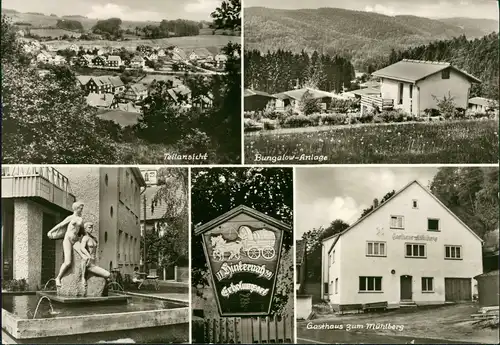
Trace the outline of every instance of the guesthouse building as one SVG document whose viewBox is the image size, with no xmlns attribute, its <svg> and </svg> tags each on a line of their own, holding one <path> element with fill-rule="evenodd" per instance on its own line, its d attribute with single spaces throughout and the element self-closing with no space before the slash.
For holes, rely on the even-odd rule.
<svg viewBox="0 0 500 345">
<path fill-rule="evenodd" d="M 473 278 L 483 272 L 482 263 L 482 240 L 426 188 L 417 181 L 413 181 L 380 205 L 375 202 L 373 210 L 342 232 L 322 240 L 322 276 L 321 293 L 324 300 L 341 310 L 347 306 L 356 306 L 360 308 L 375 303 L 379 303 L 390 308 L 410 305 L 441 304 L 448 302 L 472 301 L 475 282 Z"/>
</svg>

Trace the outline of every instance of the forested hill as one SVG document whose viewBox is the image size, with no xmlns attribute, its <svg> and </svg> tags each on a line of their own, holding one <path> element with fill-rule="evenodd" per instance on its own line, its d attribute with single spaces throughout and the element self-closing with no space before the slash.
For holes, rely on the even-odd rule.
<svg viewBox="0 0 500 345">
<path fill-rule="evenodd" d="M 461 19 L 437 20 L 413 16 L 388 16 L 376 13 L 333 8 L 290 10 L 274 9 L 259 7 L 245 8 L 245 44 L 248 49 L 255 49 L 264 52 L 281 49 L 299 53 L 303 50 L 310 52 L 314 50 L 332 55 L 337 54 L 347 54 L 353 57 L 352 62 L 357 67 L 367 60 L 375 60 L 389 52 L 391 48 L 402 49 L 417 45 L 426 44 L 434 40 L 447 39 L 463 35 L 472 38 L 483 36 L 492 32 L 492 21 L 464 19 L 463 25 L 459 25 Z"/>
<path fill-rule="evenodd" d="M 370 67 L 370 69 L 378 69 L 403 59 L 409 59 L 450 62 L 457 67 L 468 72 L 482 80 L 482 84 L 477 84 L 473 86 L 471 96 L 481 96 L 493 99 L 498 99 L 499 95 L 499 43 L 497 34 L 490 34 L 479 39 L 469 40 L 464 36 L 448 40 L 435 41 L 429 44 L 411 48 L 399 52 L 393 51 L 388 54 L 387 59 L 384 63 Z"/>
</svg>

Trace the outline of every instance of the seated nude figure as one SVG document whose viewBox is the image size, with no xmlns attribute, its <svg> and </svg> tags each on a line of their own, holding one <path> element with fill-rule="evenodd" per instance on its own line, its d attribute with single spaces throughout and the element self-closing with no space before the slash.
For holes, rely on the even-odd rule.
<svg viewBox="0 0 500 345">
<path fill-rule="evenodd" d="M 83 202 L 74 202 L 72 208 L 74 213 L 52 228 L 48 233 L 48 237 L 55 240 L 63 238 L 63 245 L 64 261 L 60 268 L 59 273 L 55 279 L 56 286 L 61 287 L 61 279 L 66 271 L 70 267 L 72 260 L 72 250 L 73 248 L 84 258 L 88 257 L 80 250 L 80 245 L 74 245 L 79 242 L 80 238 L 83 233 L 83 225 L 82 214 L 84 206 Z M 65 226 L 67 230 L 63 230 Z"/>
<path fill-rule="evenodd" d="M 86 266 L 86 270 L 98 276 L 108 279 L 110 276 L 110 272 L 100 267 L 95 265 L 97 248 L 98 243 L 97 238 L 93 235 L 94 227 L 93 222 L 86 222 L 84 225 L 84 229 L 85 233 L 80 242 L 80 250 L 84 256 L 82 261 Z"/>
</svg>

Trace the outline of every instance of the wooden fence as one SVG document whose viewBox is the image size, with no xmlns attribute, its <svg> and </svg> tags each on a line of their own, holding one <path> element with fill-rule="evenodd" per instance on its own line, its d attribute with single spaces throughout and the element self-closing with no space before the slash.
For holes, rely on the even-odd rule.
<svg viewBox="0 0 500 345">
<path fill-rule="evenodd" d="M 294 343 L 294 321 L 292 317 L 250 317 L 246 318 L 238 317 L 226 317 L 220 318 L 204 319 L 204 331 L 205 343 L 222 343 L 245 344 L 260 343 L 258 344 L 277 343 Z"/>
<path fill-rule="evenodd" d="M 369 109 L 376 107 L 377 107 L 381 110 L 388 109 L 392 109 L 394 106 L 394 100 L 392 99 L 384 99 L 380 97 L 376 96 L 368 95 L 364 95 L 361 99 L 361 107 L 365 106 Z"/>
</svg>

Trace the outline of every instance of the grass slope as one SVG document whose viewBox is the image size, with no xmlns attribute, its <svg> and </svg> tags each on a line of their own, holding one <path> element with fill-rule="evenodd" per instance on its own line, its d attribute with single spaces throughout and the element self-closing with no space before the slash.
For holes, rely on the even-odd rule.
<svg viewBox="0 0 500 345">
<path fill-rule="evenodd" d="M 276 157 L 284 155 L 295 157 L 286 161 L 274 162 L 280 164 L 315 164 L 319 163 L 340 164 L 360 164 L 381 163 L 404 164 L 429 163 L 498 163 L 498 121 L 492 120 L 484 121 L 465 121 L 391 124 L 381 125 L 345 126 L 319 130 L 310 129 L 294 132 L 286 131 L 282 133 L 275 131 L 269 133 L 249 134 L 245 135 L 245 164 L 258 163 L 256 158 L 258 154 L 269 157 Z M 327 160 L 322 162 L 300 158 L 301 155 L 327 156 Z M 275 163 L 270 161 L 261 163 L 268 164 Z"/>
</svg>

